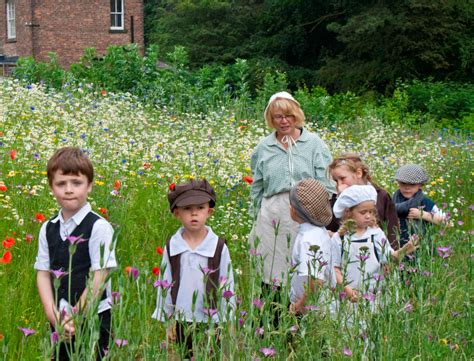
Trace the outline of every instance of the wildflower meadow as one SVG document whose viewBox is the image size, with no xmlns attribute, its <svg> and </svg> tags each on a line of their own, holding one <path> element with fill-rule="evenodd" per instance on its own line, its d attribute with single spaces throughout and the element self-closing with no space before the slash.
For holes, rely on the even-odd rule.
<svg viewBox="0 0 474 361">
<path fill-rule="evenodd" d="M 46 174 L 46 162 L 56 149 L 63 146 L 78 146 L 90 156 L 95 168 L 95 178 L 90 200 L 94 211 L 109 220 L 115 229 L 118 267 L 111 275 L 113 292 L 112 335 L 106 358 L 112 360 L 155 360 L 178 359 L 183 351 L 166 340 L 165 325 L 151 318 L 157 299 L 157 287 L 167 287 L 160 282 L 160 266 L 165 242 L 176 230 L 179 224 L 170 214 L 166 196 L 170 184 L 206 176 L 217 192 L 216 210 L 209 222 L 215 233 L 226 238 L 233 263 L 236 284 L 235 295 L 222 294 L 223 301 L 234 295 L 238 303 L 234 312 L 227 308 L 229 322 L 210 326 L 207 332 L 192 329 L 198 346 L 194 350 L 196 360 L 285 360 L 352 359 L 387 360 L 438 359 L 469 360 L 473 358 L 472 325 L 472 247 L 474 199 L 471 185 L 474 174 L 472 145 L 469 133 L 425 127 L 415 129 L 400 122 L 388 123 L 375 112 L 345 123 L 325 126 L 309 121 L 308 126 L 326 142 L 334 156 L 345 151 L 359 152 L 369 166 L 377 183 L 391 193 L 397 188 L 392 176 L 401 163 L 418 163 L 427 169 L 431 179 L 424 190 L 449 216 L 447 224 L 429 229 L 429 237 L 422 239 L 416 263 L 391 264 L 384 275 L 377 275 L 383 285 L 378 293 L 362 295 L 355 313 L 339 289 L 334 290 L 331 296 L 341 304 L 338 313 L 331 315 L 325 306 L 310 298 L 305 315 L 298 318 L 288 312 L 288 297 L 275 306 L 261 292 L 261 256 L 247 244 L 253 221 L 249 191 L 252 176 L 249 166 L 252 149 L 269 131 L 261 115 L 243 117 L 225 104 L 200 113 L 175 112 L 173 108 L 140 101 L 128 93 L 112 93 L 90 89 L 85 85 L 62 91 L 47 89 L 40 85 L 5 79 L 0 84 L 0 315 L 0 356 L 5 360 L 49 360 L 61 335 L 51 333 L 36 288 L 36 272 L 33 267 L 38 247 L 38 233 L 42 223 L 57 213 L 57 205 L 49 189 Z M 97 340 L 97 319 L 93 315 L 84 321 L 84 330 L 78 337 L 75 360 L 95 359 L 94 350 Z M 281 307 L 281 317 L 278 329 L 272 326 L 273 307 Z M 376 297 L 383 306 L 379 312 L 369 312 Z"/>
</svg>

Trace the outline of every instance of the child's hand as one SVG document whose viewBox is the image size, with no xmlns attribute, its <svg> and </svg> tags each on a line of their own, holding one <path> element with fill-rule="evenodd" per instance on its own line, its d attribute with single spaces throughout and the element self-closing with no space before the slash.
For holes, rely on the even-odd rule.
<svg viewBox="0 0 474 361">
<path fill-rule="evenodd" d="M 344 290 L 346 293 L 346 295 L 352 303 L 358 302 L 358 291 L 349 286 L 346 286 L 344 289 Z"/>
<path fill-rule="evenodd" d="M 422 211 L 420 209 L 416 208 L 410 208 L 407 218 L 412 219 L 422 219 Z"/>
<path fill-rule="evenodd" d="M 416 241 L 416 244 L 414 240 L 410 240 L 401 248 L 401 252 L 406 255 L 406 254 L 410 254 L 416 251 L 416 250 L 419 246 L 419 241 Z"/>
<path fill-rule="evenodd" d="M 177 339 L 176 329 L 175 324 L 171 324 L 166 328 L 166 332 L 167 340 L 170 342 L 175 343 Z"/>
<path fill-rule="evenodd" d="M 64 328 L 64 332 L 63 336 L 65 340 L 70 340 L 75 334 L 75 327 L 73 319 L 72 319 L 71 315 L 66 313 L 67 314 L 64 314 L 61 321 L 61 324 Z"/>
<path fill-rule="evenodd" d="M 295 314 L 298 315 L 303 314 L 305 310 L 304 309 L 305 303 L 303 298 L 294 303 L 290 304 L 290 310 L 289 310 L 291 314 Z"/>
</svg>

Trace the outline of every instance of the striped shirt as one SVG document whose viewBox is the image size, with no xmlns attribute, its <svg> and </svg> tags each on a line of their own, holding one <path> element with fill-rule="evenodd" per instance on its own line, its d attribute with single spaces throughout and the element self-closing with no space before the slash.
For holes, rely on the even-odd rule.
<svg viewBox="0 0 474 361">
<path fill-rule="evenodd" d="M 335 186 L 331 180 L 327 177 L 326 169 L 332 160 L 330 152 L 326 144 L 317 135 L 302 128 L 300 137 L 293 143 L 288 145 L 288 150 L 277 140 L 275 131 L 263 139 L 255 148 L 251 158 L 251 168 L 253 175 L 253 181 L 251 189 L 251 196 L 257 212 L 260 207 L 261 203 L 263 197 L 270 197 L 276 194 L 289 191 L 297 182 L 306 178 L 313 178 L 318 180 L 325 186 L 329 193 L 336 193 Z"/>
</svg>

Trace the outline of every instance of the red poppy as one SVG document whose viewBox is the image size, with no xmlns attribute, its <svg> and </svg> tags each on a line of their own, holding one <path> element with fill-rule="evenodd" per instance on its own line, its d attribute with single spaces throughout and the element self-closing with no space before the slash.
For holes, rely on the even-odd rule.
<svg viewBox="0 0 474 361">
<path fill-rule="evenodd" d="M 2 183 L 0 183 L 0 191 L 2 192 L 6 192 L 8 188 Z"/>
<path fill-rule="evenodd" d="M 29 243 L 34 239 L 32 238 L 34 238 L 32 234 L 26 234 L 25 239 L 26 242 Z"/>
<path fill-rule="evenodd" d="M 156 266 L 152 268 L 152 273 L 156 276 L 158 276 L 160 274 L 160 270 L 158 266 L 157 268 Z"/>
<path fill-rule="evenodd" d="M 242 125 L 238 127 L 242 130 L 248 128 L 248 126 Z"/>
<path fill-rule="evenodd" d="M 162 247 L 158 246 L 156 249 L 156 252 L 161 255 L 163 255 L 163 251 Z"/>
<path fill-rule="evenodd" d="M 16 150 L 10 150 L 10 156 L 11 160 L 14 160 L 16 156 L 17 152 Z"/>
<path fill-rule="evenodd" d="M 103 89 L 102 91 L 101 89 L 101 95 L 104 96 L 107 94 L 107 91 Z"/>
<path fill-rule="evenodd" d="M 12 237 L 6 237 L 2 244 L 5 249 L 7 249 L 11 247 L 15 244 L 15 239 Z"/>
<path fill-rule="evenodd" d="M 108 212 L 106 208 L 105 208 L 102 207 L 98 209 L 101 214 L 103 215 L 107 215 Z"/>
<path fill-rule="evenodd" d="M 12 258 L 11 252 L 10 251 L 6 251 L 0 260 L 0 263 L 5 264 L 7 264 L 11 262 Z"/>
<path fill-rule="evenodd" d="M 124 268 L 124 272 L 128 274 L 130 274 L 130 273 L 132 269 L 132 268 L 131 266 L 127 266 Z"/>
<path fill-rule="evenodd" d="M 114 183 L 114 189 L 116 190 L 120 189 L 121 185 L 121 184 L 120 180 L 115 180 Z"/>
<path fill-rule="evenodd" d="M 147 162 L 143 163 L 143 168 L 145 169 L 149 169 L 151 167 L 151 163 Z"/>
<path fill-rule="evenodd" d="M 253 182 L 253 178 L 249 176 L 245 176 L 243 177 L 243 181 L 244 181 L 249 184 L 252 184 Z"/>
<path fill-rule="evenodd" d="M 41 223 L 45 221 L 46 219 L 44 215 L 40 213 L 36 213 L 35 215 L 35 219 L 39 222 Z"/>
<path fill-rule="evenodd" d="M 175 187 L 175 183 L 171 183 L 169 186 L 169 190 L 172 191 L 174 191 Z"/>
</svg>

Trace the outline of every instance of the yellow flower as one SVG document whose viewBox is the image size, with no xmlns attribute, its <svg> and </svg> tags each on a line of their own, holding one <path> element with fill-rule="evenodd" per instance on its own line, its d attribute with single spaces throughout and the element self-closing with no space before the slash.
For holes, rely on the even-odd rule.
<svg viewBox="0 0 474 361">
<path fill-rule="evenodd" d="M 192 175 L 187 174 L 187 175 L 184 176 L 184 178 L 190 180 L 194 179 L 196 178 Z"/>
<path fill-rule="evenodd" d="M 443 183 L 444 181 L 444 179 L 442 178 L 438 178 L 435 180 L 439 183 Z"/>
<path fill-rule="evenodd" d="M 429 194 L 429 197 L 433 197 L 435 194 L 436 193 L 435 190 L 430 190 L 428 194 Z"/>
<path fill-rule="evenodd" d="M 103 186 L 105 183 L 102 181 L 96 180 L 95 183 L 97 186 Z"/>
<path fill-rule="evenodd" d="M 443 338 L 439 340 L 439 343 L 443 345 L 447 345 L 449 342 L 450 341 L 444 338 Z"/>
<path fill-rule="evenodd" d="M 215 185 L 215 181 L 214 180 L 210 180 L 209 183 L 212 187 L 213 186 Z"/>
<path fill-rule="evenodd" d="M 250 172 L 251 170 L 251 168 L 250 167 L 246 167 L 245 170 L 246 172 Z"/>
<path fill-rule="evenodd" d="M 437 185 L 436 184 L 436 181 L 432 181 L 431 184 L 433 186 Z"/>
<path fill-rule="evenodd" d="M 14 177 L 16 175 L 15 171 L 11 170 L 13 171 L 11 171 L 8 173 L 8 177 Z"/>
<path fill-rule="evenodd" d="M 129 172 L 130 176 L 135 177 L 137 175 L 136 172 L 132 171 Z"/>
</svg>

